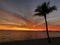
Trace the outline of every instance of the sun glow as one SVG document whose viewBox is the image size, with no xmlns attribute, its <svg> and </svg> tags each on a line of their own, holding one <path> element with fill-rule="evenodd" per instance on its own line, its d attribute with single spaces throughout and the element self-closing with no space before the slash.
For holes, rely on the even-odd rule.
<svg viewBox="0 0 60 45">
<path fill-rule="evenodd" d="M 0 25 L 0 30 L 15 30 L 26 31 L 46 31 L 46 30 L 45 26 L 40 26 L 42 27 L 38 26 L 40 27 L 29 27 L 31 26 L 27 27 L 21 27 L 15 26 L 11 26 L 7 25 L 9 26 L 5 25 Z M 55 27 L 56 28 L 52 27 L 48 27 L 48 30 L 51 31 L 60 31 L 60 26 L 59 28 Z"/>
<path fill-rule="evenodd" d="M 28 28 L 23 28 L 13 27 L 1 26 L 0 25 L 0 30 L 32 30 Z"/>
<path fill-rule="evenodd" d="M 20 27 L 8 26 L 2 26 L 1 24 L 0 29 L 1 30 L 15 30 L 26 31 L 42 31 L 42 29 L 32 28 L 28 28 Z"/>
</svg>

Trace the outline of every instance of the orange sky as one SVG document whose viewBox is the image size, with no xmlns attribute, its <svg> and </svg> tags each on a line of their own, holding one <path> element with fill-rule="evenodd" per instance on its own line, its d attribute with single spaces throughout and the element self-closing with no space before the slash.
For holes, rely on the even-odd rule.
<svg viewBox="0 0 60 45">
<path fill-rule="evenodd" d="M 22 30 L 35 31 L 46 31 L 45 28 L 45 23 L 44 21 L 41 25 L 41 22 L 37 23 L 36 22 L 34 23 L 35 22 L 30 22 L 30 21 L 20 16 L 21 17 L 17 16 L 15 16 L 19 14 L 12 13 L 4 10 L 0 10 L 0 30 Z M 58 23 L 53 23 L 52 22 L 48 23 L 49 32 L 50 31 L 60 31 L 60 26 L 59 23 L 60 25 L 59 21 Z M 53 24 L 54 24 L 54 25 L 53 26 Z M 55 26 L 55 24 L 56 24 L 56 25 Z"/>
<path fill-rule="evenodd" d="M 30 26 L 32 27 L 28 26 L 30 27 L 25 27 L 24 29 L 24 27 L 12 26 L 0 25 L 0 30 L 19 30 L 30 31 L 46 31 L 45 28 L 45 26 L 40 26 L 34 27 Z M 60 27 L 57 27 L 49 26 L 49 31 L 60 31 Z"/>
</svg>

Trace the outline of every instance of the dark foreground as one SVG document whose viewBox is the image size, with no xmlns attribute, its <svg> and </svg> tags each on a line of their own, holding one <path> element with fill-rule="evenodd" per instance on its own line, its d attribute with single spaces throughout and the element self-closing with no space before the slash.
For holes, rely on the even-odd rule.
<svg viewBox="0 0 60 45">
<path fill-rule="evenodd" d="M 10 42 L 0 43 L 0 45 L 60 45 L 60 38 L 51 38 L 51 43 L 49 44 L 46 38 L 44 39 L 36 39 L 30 40 L 18 41 L 14 41 Z"/>
</svg>

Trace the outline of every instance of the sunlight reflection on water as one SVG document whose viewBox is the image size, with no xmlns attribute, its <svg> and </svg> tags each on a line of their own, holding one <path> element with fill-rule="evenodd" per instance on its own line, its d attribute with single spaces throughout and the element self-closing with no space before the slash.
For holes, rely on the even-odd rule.
<svg viewBox="0 0 60 45">
<path fill-rule="evenodd" d="M 32 31 L 0 31 L 0 42 L 12 41 L 19 40 L 27 40 L 34 39 L 38 39 L 47 38 L 46 32 L 39 31 L 41 32 L 37 31 L 38 32 L 34 31 L 36 32 Z M 60 37 L 60 32 L 49 32 L 50 37 Z"/>
</svg>

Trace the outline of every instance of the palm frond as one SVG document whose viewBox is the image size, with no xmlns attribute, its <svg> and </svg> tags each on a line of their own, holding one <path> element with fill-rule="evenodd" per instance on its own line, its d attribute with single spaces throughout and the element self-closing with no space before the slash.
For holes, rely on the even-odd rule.
<svg viewBox="0 0 60 45">
<path fill-rule="evenodd" d="M 40 15 L 38 16 L 45 14 L 47 14 L 55 10 L 57 10 L 56 6 L 52 6 L 52 7 L 49 6 L 50 2 L 45 3 L 47 2 L 45 2 L 41 5 L 37 6 L 37 9 L 36 7 L 35 12 L 39 12 L 34 15 Z"/>
<path fill-rule="evenodd" d="M 43 16 L 43 13 L 37 13 L 32 16 Z"/>
<path fill-rule="evenodd" d="M 52 6 L 51 8 L 50 6 L 50 10 L 57 10 L 56 6 Z"/>
<path fill-rule="evenodd" d="M 48 7 L 50 3 L 50 2 L 48 0 L 47 5 Z"/>
<path fill-rule="evenodd" d="M 49 7 L 49 3 L 44 2 L 42 5 L 41 10 L 42 8 L 43 13 L 46 13 L 48 11 Z"/>
<path fill-rule="evenodd" d="M 35 12 L 42 12 L 42 10 L 41 6 L 38 6 L 35 10 Z"/>
<path fill-rule="evenodd" d="M 57 10 L 56 6 L 52 6 L 51 8 L 50 6 L 47 13 L 49 13 L 55 10 Z"/>
</svg>

